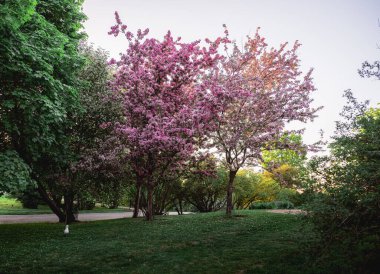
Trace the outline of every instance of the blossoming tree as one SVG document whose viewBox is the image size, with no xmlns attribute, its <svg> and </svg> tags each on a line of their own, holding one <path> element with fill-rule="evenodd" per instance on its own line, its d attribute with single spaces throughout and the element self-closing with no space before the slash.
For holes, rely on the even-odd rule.
<svg viewBox="0 0 380 274">
<path fill-rule="evenodd" d="M 218 48 L 223 39 L 219 38 L 212 42 L 207 40 L 207 47 L 200 47 L 200 41 L 189 43 L 182 43 L 180 38 L 174 39 L 169 30 L 161 42 L 154 38 L 147 38 L 148 29 L 143 31 L 139 30 L 134 34 L 127 30 L 127 26 L 122 23 L 117 13 L 115 13 L 117 24 L 111 28 L 110 34 L 116 36 L 123 34 L 128 42 L 128 50 L 120 56 L 120 60 L 111 62 L 116 66 L 116 71 L 113 79 L 110 84 L 114 91 L 122 95 L 124 115 L 124 121 L 114 125 L 115 134 L 123 141 L 130 165 L 136 177 L 136 186 L 138 190 L 137 199 L 139 199 L 142 185 L 146 187 L 148 194 L 148 206 L 146 214 L 147 220 L 153 220 L 153 192 L 160 178 L 167 172 L 178 169 L 193 153 L 200 137 L 208 127 L 210 118 L 209 111 L 206 111 L 202 98 L 207 85 L 201 84 L 202 80 L 210 69 L 215 67 L 218 61 L 222 58 L 218 53 Z M 139 205 L 138 200 L 135 205 Z"/>
<path fill-rule="evenodd" d="M 242 51 L 235 45 L 232 53 L 215 72 L 214 77 L 209 79 L 212 90 L 210 101 L 214 109 L 214 117 L 215 129 L 212 135 L 212 144 L 224 158 L 225 164 L 229 171 L 229 181 L 227 189 L 227 214 L 231 216 L 232 204 L 233 184 L 236 173 L 244 165 L 259 163 L 263 149 L 279 148 L 278 141 L 288 122 L 295 121 L 305 122 L 313 118 L 317 109 L 313 109 L 310 105 L 312 101 L 309 95 L 315 90 L 311 76 L 312 70 L 301 76 L 300 64 L 296 51 L 301 44 L 295 42 L 292 48 L 287 49 L 287 43 L 281 45 L 278 49 L 268 48 L 264 38 L 257 32 L 253 37 L 249 37 Z M 281 142 L 282 146 L 286 146 L 286 142 Z"/>
</svg>

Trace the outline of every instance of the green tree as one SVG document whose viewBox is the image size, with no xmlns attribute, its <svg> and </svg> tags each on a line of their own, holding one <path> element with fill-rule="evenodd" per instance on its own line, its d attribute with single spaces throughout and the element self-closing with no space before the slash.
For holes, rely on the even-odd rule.
<svg viewBox="0 0 380 274">
<path fill-rule="evenodd" d="M 282 149 L 264 150 L 262 153 L 262 166 L 266 172 L 266 176 L 270 176 L 283 187 L 292 188 L 300 188 L 307 175 L 306 160 L 306 146 L 302 143 L 302 135 L 290 134 L 281 137 L 279 141 L 279 146 L 285 147 Z"/>
<path fill-rule="evenodd" d="M 226 201 L 224 194 L 227 186 L 227 172 L 224 168 L 216 166 L 216 159 L 212 157 L 205 157 L 203 160 L 197 161 L 193 164 L 183 181 L 183 192 L 182 194 L 185 201 L 195 207 L 199 212 L 209 212 L 219 210 L 225 205 Z"/>
<path fill-rule="evenodd" d="M 37 185 L 41 195 L 61 221 L 68 219 L 73 220 L 73 214 L 68 214 L 57 205 L 58 199 L 48 190 L 59 185 L 62 192 L 68 197 L 66 172 L 72 157 L 69 147 L 69 139 L 65 132 L 71 126 L 68 117 L 78 110 L 77 91 L 79 87 L 78 74 L 83 64 L 84 59 L 78 51 L 78 42 L 85 35 L 80 32 L 81 24 L 85 17 L 81 10 L 82 1 L 72 0 L 57 1 L 49 0 L 26 0 L 18 1 L 4 0 L 0 6 L 0 55 L 1 59 L 0 68 L 0 151 L 2 158 L 12 156 L 17 165 L 25 171 L 27 166 L 28 172 L 23 172 L 26 181 L 33 180 Z M 10 172 L 2 168 L 0 177 Z M 73 203 L 66 198 L 66 208 Z"/>
<path fill-rule="evenodd" d="M 27 186 L 32 184 L 30 177 L 30 167 L 20 158 L 16 152 L 11 150 L 7 150 L 7 151 L 0 153 L 0 195 L 5 192 L 9 193 L 13 192 L 17 192 L 25 190 Z"/>
<path fill-rule="evenodd" d="M 330 146 L 332 155 L 313 159 L 311 164 L 314 183 L 311 188 L 314 193 L 314 198 L 310 204 L 308 217 L 315 224 L 316 232 L 320 234 L 322 249 L 320 259 L 325 262 L 330 261 L 331 256 L 336 256 L 348 263 L 344 265 L 334 266 L 342 272 L 348 271 L 367 273 L 375 272 L 380 252 L 380 173 L 380 143 L 379 139 L 380 125 L 380 108 L 366 109 L 367 103 L 358 103 L 350 91 L 346 91 L 344 96 L 348 99 L 348 103 L 341 114 L 346 119 L 342 122 L 338 122 L 336 135 Z"/>
<path fill-rule="evenodd" d="M 233 197 L 233 202 L 234 208 L 239 209 L 247 209 L 252 203 L 258 199 L 260 200 L 258 190 L 262 177 L 260 174 L 244 169 L 242 169 L 237 172 L 235 180 L 235 187 Z"/>
</svg>

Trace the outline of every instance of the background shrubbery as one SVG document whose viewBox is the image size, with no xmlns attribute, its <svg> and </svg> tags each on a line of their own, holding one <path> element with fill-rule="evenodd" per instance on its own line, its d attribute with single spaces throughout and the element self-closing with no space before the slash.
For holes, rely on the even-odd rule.
<svg viewBox="0 0 380 274">
<path fill-rule="evenodd" d="M 294 204 L 288 201 L 275 201 L 273 202 L 256 202 L 250 205 L 249 209 L 294 209 Z"/>
<path fill-rule="evenodd" d="M 380 109 L 366 110 L 365 104 L 358 103 L 348 90 L 345 95 L 349 102 L 342 113 L 346 121 L 337 123 L 337 134 L 330 146 L 331 150 L 331 156 L 317 157 L 310 162 L 311 176 L 312 181 L 307 190 L 309 198 L 306 208 L 308 212 L 306 217 L 313 225 L 315 232 L 319 235 L 320 241 L 314 248 L 316 264 L 339 273 L 375 273 L 379 270 L 380 252 L 380 142 L 379 134 L 380 130 Z"/>
</svg>

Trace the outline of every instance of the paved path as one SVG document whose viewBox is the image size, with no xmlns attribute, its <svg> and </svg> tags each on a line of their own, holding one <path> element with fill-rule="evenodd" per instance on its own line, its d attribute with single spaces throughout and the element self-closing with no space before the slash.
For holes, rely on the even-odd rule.
<svg viewBox="0 0 380 274">
<path fill-rule="evenodd" d="M 271 210 L 265 210 L 272 213 L 292 214 L 306 214 L 306 212 L 302 210 L 298 209 L 273 209 Z"/>
<path fill-rule="evenodd" d="M 0 224 L 9 223 L 36 223 L 43 222 L 54 223 L 58 222 L 58 217 L 54 214 L 38 214 L 34 215 L 0 215 Z M 116 219 L 121 218 L 132 217 L 133 212 L 119 212 L 115 213 L 83 213 L 78 215 L 79 221 L 90 221 L 99 220 Z"/>
<path fill-rule="evenodd" d="M 0 215 L 0 224 L 25 223 L 39 223 L 43 222 L 54 223 L 58 222 L 58 217 L 54 214 L 38 214 L 34 215 Z M 104 220 L 124 218 L 131 218 L 133 213 L 133 212 L 116 212 L 112 213 L 82 213 L 78 215 L 79 221 L 89 221 Z M 306 213 L 301 210 L 295 209 L 290 210 L 286 209 L 278 210 L 266 210 L 273 213 L 292 214 L 299 214 Z M 177 212 L 169 212 L 169 215 L 177 215 Z M 189 214 L 189 212 L 184 212 L 184 214 Z"/>
<path fill-rule="evenodd" d="M 40 222 L 57 223 L 59 218 L 54 214 L 38 214 L 34 215 L 0 215 L 0 224 L 24 223 L 42 223 Z M 118 212 L 116 213 L 84 213 L 78 214 L 79 221 L 89 221 L 104 220 L 124 218 L 131 218 L 134 212 Z M 169 212 L 169 215 L 178 215 L 177 212 Z M 188 212 L 184 212 L 184 214 L 188 214 Z"/>
</svg>

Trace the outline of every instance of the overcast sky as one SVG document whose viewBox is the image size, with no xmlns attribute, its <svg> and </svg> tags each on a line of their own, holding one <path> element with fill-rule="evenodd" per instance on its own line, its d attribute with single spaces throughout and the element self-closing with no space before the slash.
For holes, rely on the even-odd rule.
<svg viewBox="0 0 380 274">
<path fill-rule="evenodd" d="M 242 44 L 247 34 L 254 34 L 257 27 L 261 27 L 260 33 L 266 38 L 269 45 L 276 47 L 282 42 L 299 40 L 303 45 L 298 51 L 304 71 L 314 67 L 314 83 L 318 90 L 314 94 L 315 106 L 323 105 L 324 109 L 319 112 L 319 117 L 312 123 L 306 124 L 305 142 L 312 143 L 319 138 L 319 130 L 324 129 L 326 137 L 333 134 L 335 123 L 345 102 L 342 96 L 344 90 L 350 88 L 360 100 L 370 99 L 372 107 L 380 103 L 380 81 L 372 79 L 362 79 L 357 72 L 363 61 L 380 60 L 380 29 L 378 21 L 380 17 L 380 0 L 335 0 L 313 1 L 291 0 L 147 0 L 85 0 L 84 11 L 89 18 L 84 25 L 90 42 L 97 46 L 109 51 L 111 57 L 116 57 L 127 48 L 126 40 L 120 37 L 116 38 L 107 34 L 111 25 L 114 25 L 114 11 L 118 11 L 122 20 L 132 30 L 150 28 L 150 37 L 160 38 L 170 29 L 174 36 L 181 36 L 184 41 L 188 42 L 199 39 L 212 38 L 223 35 L 222 24 L 227 24 L 231 38 Z"/>
</svg>

